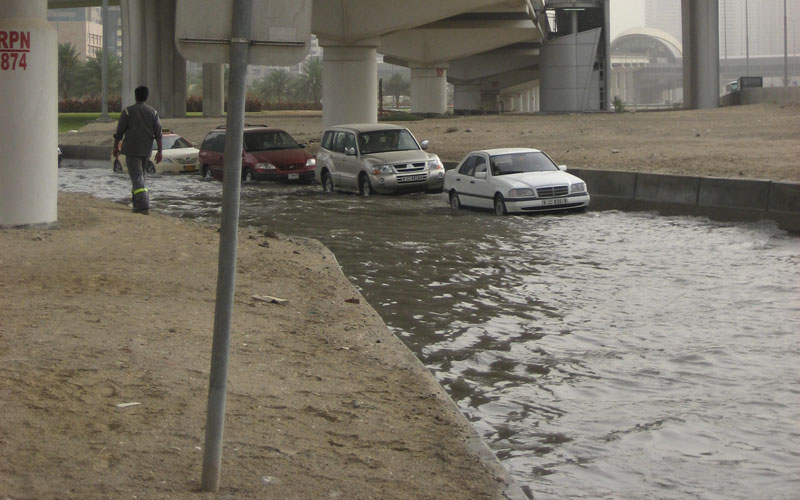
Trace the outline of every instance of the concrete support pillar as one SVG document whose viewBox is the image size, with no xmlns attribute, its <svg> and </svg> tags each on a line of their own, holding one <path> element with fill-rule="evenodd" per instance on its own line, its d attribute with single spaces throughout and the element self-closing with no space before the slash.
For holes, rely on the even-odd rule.
<svg viewBox="0 0 800 500">
<path fill-rule="evenodd" d="M 47 21 L 47 0 L 6 0 L 0 3 L 0 34 L 3 38 L 2 68 L 0 72 L 0 108 L 3 118 L 0 123 L 0 227 L 8 227 L 57 222 L 58 165 L 57 160 L 58 133 L 57 126 L 58 109 L 57 74 L 57 32 Z"/>
<path fill-rule="evenodd" d="M 133 90 L 137 87 L 145 84 L 150 90 L 149 104 L 158 110 L 162 117 L 185 117 L 186 85 L 186 61 L 177 51 L 174 43 L 175 33 L 174 29 L 176 8 L 175 0 L 120 0 L 123 38 L 122 42 L 122 107 L 132 104 L 134 100 Z"/>
<path fill-rule="evenodd" d="M 219 63 L 207 63 L 202 65 L 203 79 L 203 116 L 208 117 L 219 117 L 224 115 L 224 101 L 225 97 L 224 84 L 224 75 L 223 64 Z"/>
<path fill-rule="evenodd" d="M 481 112 L 486 113 L 497 113 L 499 110 L 499 90 L 481 90 Z"/>
<path fill-rule="evenodd" d="M 441 65 L 437 67 L 411 67 L 411 79 L 410 83 L 411 95 L 411 112 L 422 114 L 444 114 L 447 110 L 447 65 Z"/>
<path fill-rule="evenodd" d="M 454 110 L 456 114 L 470 114 L 480 112 L 481 108 L 481 88 L 480 84 L 456 84 L 454 87 Z M 505 112 L 510 112 L 511 106 L 509 101 L 509 107 L 505 108 Z"/>
<path fill-rule="evenodd" d="M 513 111 L 514 104 L 513 103 L 513 95 L 509 94 L 504 94 L 500 96 L 500 105 L 499 103 L 501 113 L 509 113 Z"/>
<path fill-rule="evenodd" d="M 323 53 L 323 127 L 347 123 L 377 123 L 378 87 L 376 53 L 377 41 L 367 42 L 357 46 L 343 46 L 321 41 L 320 45 L 324 48 Z"/>
<path fill-rule="evenodd" d="M 684 107 L 688 109 L 705 109 L 719 107 L 720 102 L 719 95 L 719 7 L 718 0 L 682 0 L 683 69 Z"/>
</svg>

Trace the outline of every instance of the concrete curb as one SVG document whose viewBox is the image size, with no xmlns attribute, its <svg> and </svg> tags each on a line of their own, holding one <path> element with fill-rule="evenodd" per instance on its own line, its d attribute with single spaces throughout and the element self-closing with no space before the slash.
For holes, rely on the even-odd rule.
<svg viewBox="0 0 800 500">
<path fill-rule="evenodd" d="M 703 216 L 722 221 L 749 221 L 770 220 L 776 222 L 781 229 L 792 232 L 800 232 L 800 183 L 763 180 L 717 178 L 585 169 L 569 169 L 573 173 L 586 181 L 592 198 L 590 208 L 596 210 L 617 210 L 640 211 L 655 210 L 666 215 L 686 215 Z"/>
</svg>

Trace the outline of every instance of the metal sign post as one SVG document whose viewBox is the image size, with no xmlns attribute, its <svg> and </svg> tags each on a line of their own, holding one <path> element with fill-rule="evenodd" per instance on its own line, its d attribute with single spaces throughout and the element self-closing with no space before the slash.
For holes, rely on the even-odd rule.
<svg viewBox="0 0 800 500">
<path fill-rule="evenodd" d="M 252 0 L 234 0 L 230 47 L 230 69 L 228 103 L 228 113 L 226 121 L 225 154 L 222 210 L 216 302 L 211 362 L 205 439 L 201 485 L 203 491 L 218 492 L 220 475 L 232 316 L 235 285 L 241 171 L 241 160 L 243 137 L 247 64 L 248 57 Z"/>
<path fill-rule="evenodd" d="M 284 66 L 298 63 L 307 55 L 310 46 L 311 24 L 311 0 L 194 0 L 190 2 L 178 2 L 176 8 L 176 48 L 187 60 L 206 63 L 229 63 L 228 110 L 226 125 L 224 175 L 217 289 L 207 412 L 207 418 L 201 484 L 202 491 L 218 492 L 219 488 L 233 304 L 234 300 L 243 137 L 245 106 L 246 78 L 248 64 Z"/>
</svg>

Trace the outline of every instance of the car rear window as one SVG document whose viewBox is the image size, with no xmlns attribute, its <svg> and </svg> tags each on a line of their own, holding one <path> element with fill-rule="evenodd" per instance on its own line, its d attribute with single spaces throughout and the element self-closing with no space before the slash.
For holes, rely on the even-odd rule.
<svg viewBox="0 0 800 500">
<path fill-rule="evenodd" d="M 493 156 L 491 159 L 492 175 L 505 175 L 528 172 L 558 171 L 558 168 L 546 154 L 539 152 L 528 152 L 524 153 L 516 153 Z"/>
</svg>

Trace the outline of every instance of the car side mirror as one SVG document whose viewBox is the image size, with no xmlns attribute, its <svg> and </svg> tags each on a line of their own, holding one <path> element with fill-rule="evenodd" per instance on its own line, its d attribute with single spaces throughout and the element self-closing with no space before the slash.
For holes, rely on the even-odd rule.
<svg viewBox="0 0 800 500">
<path fill-rule="evenodd" d="M 421 149 L 423 150 L 427 150 L 429 146 L 429 141 L 427 140 L 423 140 L 420 144 Z"/>
<path fill-rule="evenodd" d="M 349 156 L 354 156 L 356 155 L 356 151 L 354 147 L 346 147 L 345 150 L 345 154 Z"/>
<path fill-rule="evenodd" d="M 486 171 L 482 171 L 480 172 L 476 172 L 475 174 L 475 178 L 478 179 L 486 179 L 487 177 L 487 173 Z"/>
<path fill-rule="evenodd" d="M 567 171 L 567 166 L 565 165 L 558 165 L 558 169 L 561 171 Z"/>
<path fill-rule="evenodd" d="M 307 144 L 305 143 L 300 143 L 297 145 L 301 148 L 306 148 Z"/>
</svg>

